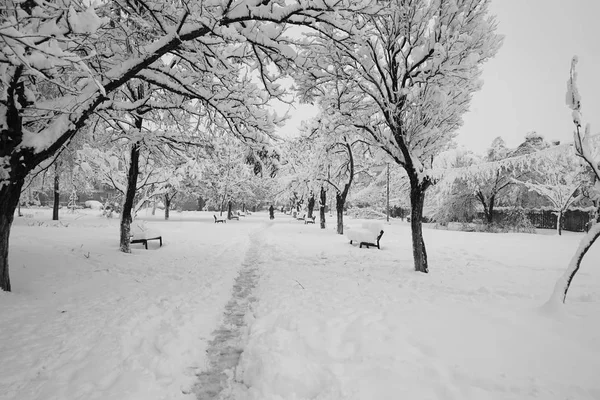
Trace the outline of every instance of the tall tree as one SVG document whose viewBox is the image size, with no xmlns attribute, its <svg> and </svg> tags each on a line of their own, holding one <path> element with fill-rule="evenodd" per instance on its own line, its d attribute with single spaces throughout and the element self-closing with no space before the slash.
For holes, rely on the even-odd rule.
<svg viewBox="0 0 600 400">
<path fill-rule="evenodd" d="M 319 207 L 320 223 L 320 228 L 325 230 L 326 226 L 326 218 L 325 213 L 327 201 L 326 196 L 326 191 L 322 185 L 320 189 Z"/>
<path fill-rule="evenodd" d="M 511 171 L 500 165 L 493 171 L 488 170 L 487 176 L 472 180 L 466 180 L 471 184 L 468 186 L 475 186 L 475 196 L 482 206 L 484 211 L 484 219 L 487 224 L 492 224 L 494 220 L 494 207 L 499 200 L 501 195 L 505 193 L 513 183 Z M 483 161 L 488 163 L 498 161 L 507 158 L 509 153 L 504 141 L 501 137 L 497 137 L 492 142 Z"/>
<path fill-rule="evenodd" d="M 557 231 L 558 235 L 562 235 L 562 222 L 564 213 L 569 209 L 569 207 L 581 199 L 581 190 L 583 182 L 582 178 L 583 172 L 573 154 L 563 153 L 559 153 L 553 158 L 539 161 L 536 166 L 536 171 L 535 178 L 525 181 L 516 180 L 516 182 L 523 184 L 526 188 L 539 194 L 549 201 L 554 213 L 557 217 Z"/>
<path fill-rule="evenodd" d="M 476 216 L 475 206 L 479 200 L 477 196 L 480 191 L 479 186 L 472 183 L 474 181 L 466 176 L 458 175 L 448 177 L 447 172 L 444 177 L 440 179 L 436 185 L 432 190 L 432 195 L 429 196 L 430 202 L 434 204 L 434 211 L 432 215 L 433 220 L 440 225 L 445 226 L 450 222 L 471 222 Z M 435 161 L 434 168 L 446 171 L 466 168 L 479 162 L 481 158 L 470 151 L 465 149 L 452 149 L 442 153 Z"/>
<path fill-rule="evenodd" d="M 244 162 L 247 155 L 245 145 L 238 140 L 229 136 L 225 131 L 213 137 L 211 146 L 201 150 L 197 153 L 196 158 L 204 158 L 200 174 L 202 179 L 199 187 L 203 196 L 208 199 L 208 204 L 218 209 L 222 215 L 231 200 L 236 200 L 242 202 L 244 198 L 251 197 L 248 192 L 252 182 L 254 166 Z"/>
<path fill-rule="evenodd" d="M 357 133 L 357 128 L 339 123 L 340 113 L 334 109 L 328 107 L 326 111 L 322 111 L 310 124 L 305 125 L 303 135 L 298 139 L 298 145 L 303 146 L 302 157 L 297 161 L 296 170 L 298 177 L 296 182 L 309 182 L 313 185 L 306 185 L 305 195 L 309 196 L 313 186 L 324 182 L 334 189 L 335 193 L 337 225 L 337 234 L 343 234 L 343 221 L 344 209 L 354 180 L 357 175 L 363 173 L 366 168 L 365 163 L 365 155 L 369 149 L 368 143 Z M 323 102 L 320 108 L 324 108 Z"/>
<path fill-rule="evenodd" d="M 416 271 L 428 272 L 428 264 L 421 223 L 426 190 L 435 182 L 429 172 L 433 158 L 448 145 L 462 123 L 462 116 L 468 109 L 472 93 L 482 87 L 479 79 L 482 63 L 495 54 L 502 41 L 496 33 L 496 20 L 488 14 L 489 0 L 468 0 L 415 1 L 393 0 L 385 3 L 386 10 L 375 16 L 358 13 L 353 17 L 354 29 L 351 35 L 335 30 L 325 29 L 311 40 L 305 55 L 315 66 L 299 85 L 303 95 L 307 100 L 325 95 L 323 91 L 326 82 L 343 80 L 356 99 L 355 106 L 345 113 L 346 122 L 359 128 L 382 148 L 393 160 L 404 168 L 410 182 L 411 219 L 414 265 Z"/>
<path fill-rule="evenodd" d="M 308 209 L 308 213 L 307 218 L 312 219 L 313 217 L 313 212 L 315 204 L 315 199 L 314 192 L 311 190 L 309 194 L 308 204 L 307 205 Z"/>
</svg>

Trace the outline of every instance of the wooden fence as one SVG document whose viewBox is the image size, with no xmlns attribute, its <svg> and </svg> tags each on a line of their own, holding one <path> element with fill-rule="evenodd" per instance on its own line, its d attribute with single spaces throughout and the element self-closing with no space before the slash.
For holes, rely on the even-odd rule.
<svg viewBox="0 0 600 400">
<path fill-rule="evenodd" d="M 567 210 L 563 215 L 562 228 L 563 230 L 576 232 L 585 232 L 587 225 L 591 218 L 591 213 L 587 211 L 577 210 Z M 525 213 L 535 228 L 544 229 L 557 229 L 557 216 L 552 211 L 546 210 L 530 210 Z M 504 210 L 496 210 L 495 213 L 494 220 L 498 222 L 502 221 L 505 217 Z"/>
</svg>

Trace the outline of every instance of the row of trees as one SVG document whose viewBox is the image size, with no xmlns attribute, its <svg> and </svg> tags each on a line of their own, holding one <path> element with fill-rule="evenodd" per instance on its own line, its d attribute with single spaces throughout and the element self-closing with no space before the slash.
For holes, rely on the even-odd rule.
<svg viewBox="0 0 600 400">
<path fill-rule="evenodd" d="M 195 2 L 171 3 L 160 0 L 110 1 L 91 4 L 87 1 L 64 0 L 48 3 L 8 0 L 0 11 L 0 34 L 3 44 L 0 54 L 0 217 L 0 288 L 10 291 L 8 256 L 10 230 L 21 192 L 28 175 L 45 162 L 64 151 L 78 135 L 90 128 L 99 142 L 114 138 L 129 149 L 129 164 L 121 227 L 121 248 L 128 252 L 129 229 L 140 163 L 149 142 L 173 152 L 182 146 L 201 144 L 203 135 L 233 135 L 258 148 L 268 146 L 275 126 L 282 121 L 265 106 L 274 98 L 285 100 L 285 93 L 276 81 L 291 71 L 296 54 L 292 40 L 284 34 L 287 26 L 301 26 L 314 29 L 326 27 L 349 31 L 353 25 L 348 23 L 353 12 L 376 13 L 379 8 L 363 0 L 347 0 L 330 4 L 321 1 L 283 2 L 249 2 L 242 0 L 219 3 Z"/>
<path fill-rule="evenodd" d="M 150 142 L 148 133 L 139 147 L 140 155 L 137 166 L 138 176 L 136 180 L 134 214 L 143 206 L 160 202 L 165 206 L 165 218 L 169 219 L 169 211 L 174 200 L 183 201 L 192 197 L 205 199 L 202 203 L 221 210 L 234 198 L 240 205 L 255 206 L 268 197 L 269 185 L 263 174 L 263 167 L 272 169 L 276 167 L 269 159 L 262 161 L 260 153 L 231 136 L 216 136 L 202 145 L 184 146 L 179 149 Z M 72 193 L 89 195 L 98 190 L 108 190 L 113 201 L 124 198 L 127 191 L 131 156 L 127 137 L 114 137 L 102 142 L 83 134 L 78 137 L 78 143 L 74 143 L 58 157 L 37 168 L 27 177 L 20 203 L 35 204 L 40 194 L 46 195 L 53 193 L 53 219 L 58 219 L 59 195 L 70 197 Z"/>
<path fill-rule="evenodd" d="M 430 173 L 434 157 L 448 147 L 462 122 L 462 114 L 467 111 L 472 93 L 480 88 L 479 76 L 482 64 L 497 52 L 502 38 L 496 34 L 496 21 L 488 13 L 489 1 L 440 1 L 426 2 L 397 0 L 385 2 L 386 8 L 375 14 L 355 13 L 350 20 L 354 28 L 352 32 L 324 26 L 318 33 L 309 34 L 301 51 L 303 61 L 312 67 L 298 72 L 297 87 L 303 100 L 317 102 L 322 111 L 316 121 L 307 129 L 308 139 L 317 132 L 327 136 L 326 144 L 318 147 L 328 154 L 345 153 L 339 167 L 330 163 L 317 174 L 311 174 L 310 179 L 325 182 L 336 188 L 336 207 L 338 211 L 338 234 L 344 230 L 340 210 L 346 200 L 356 169 L 356 153 L 369 153 L 352 147 L 365 144 L 375 156 L 376 164 L 385 164 L 390 160 L 404 169 L 410 185 L 411 223 L 414 262 L 416 271 L 429 272 L 421 223 L 426 190 L 436 181 Z M 332 176 L 341 177 L 341 183 L 333 183 Z M 388 160 L 378 154 L 387 154 Z"/>
<path fill-rule="evenodd" d="M 497 206 L 512 206 L 519 205 L 526 208 L 549 207 L 558 217 L 557 231 L 561 234 L 561 221 L 565 211 L 573 205 L 588 206 L 597 206 L 597 200 L 590 188 L 594 181 L 591 170 L 581 165 L 570 145 L 551 144 L 544 141 L 542 136 L 533 131 L 525 136 L 525 141 L 515 149 L 508 149 L 501 138 L 496 138 L 484 156 L 478 156 L 467 150 L 448 152 L 444 162 L 440 162 L 437 166 L 442 176 L 434 192 L 433 200 L 437 200 L 433 219 L 443 224 L 452 221 L 468 222 L 475 217 L 477 208 L 483 209 L 484 221 L 488 224 L 495 222 L 495 210 Z"/>
</svg>

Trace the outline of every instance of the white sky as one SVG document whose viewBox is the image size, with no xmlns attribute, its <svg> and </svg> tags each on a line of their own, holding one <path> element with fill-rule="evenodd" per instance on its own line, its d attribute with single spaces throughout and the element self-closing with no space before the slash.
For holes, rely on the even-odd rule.
<svg viewBox="0 0 600 400">
<path fill-rule="evenodd" d="M 564 143 L 572 140 L 573 124 L 565 100 L 566 87 L 572 55 L 578 55 L 578 82 L 581 95 L 584 121 L 592 123 L 592 132 L 600 132 L 600 26 L 597 21 L 600 14 L 600 0 L 494 0 L 490 9 L 499 21 L 499 32 L 505 35 L 504 44 L 496 56 L 485 65 L 483 74 L 484 88 L 474 95 L 470 111 L 464 117 L 465 123 L 456 141 L 470 149 L 480 152 L 487 148 L 495 137 L 502 136 L 509 147 L 517 146 L 528 131 L 534 130 L 543 135 L 546 140 L 560 140 Z"/>
<path fill-rule="evenodd" d="M 566 84 L 572 56 L 579 55 L 578 78 L 584 121 L 592 123 L 592 132 L 600 132 L 600 25 L 596 21 L 600 16 L 600 0 L 492 0 L 491 12 L 497 16 L 499 24 L 499 33 L 505 35 L 504 44 L 494 59 L 485 64 L 482 78 L 484 82 L 483 89 L 474 95 L 470 111 L 464 117 L 464 126 L 459 130 L 458 143 L 478 153 L 483 152 L 496 136 L 502 136 L 509 147 L 515 147 L 522 142 L 526 133 L 535 130 L 549 140 L 560 140 L 564 143 L 572 140 L 572 124 L 569 110 L 565 103 Z M 301 121 L 316 115 L 314 107 L 307 105 L 298 105 L 289 113 L 292 117 L 279 132 L 285 136 L 295 135 Z"/>
</svg>

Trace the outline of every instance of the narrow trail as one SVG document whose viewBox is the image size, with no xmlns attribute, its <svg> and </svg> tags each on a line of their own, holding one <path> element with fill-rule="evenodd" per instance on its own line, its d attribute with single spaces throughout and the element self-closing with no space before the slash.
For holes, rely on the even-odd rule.
<svg viewBox="0 0 600 400">
<path fill-rule="evenodd" d="M 214 338 L 209 344 L 207 349 L 208 369 L 198 375 L 198 380 L 193 390 L 198 400 L 218 399 L 220 394 L 228 385 L 239 361 L 240 356 L 243 351 L 242 334 L 245 327 L 245 316 L 250 304 L 256 300 L 252 295 L 253 290 L 257 285 L 259 277 L 259 267 L 261 263 L 261 249 L 264 245 L 264 230 L 273 225 L 268 223 L 265 227 L 252 234 L 250 240 L 250 246 L 243 261 L 239 274 L 236 278 L 232 290 L 232 297 L 225 306 L 223 319 L 221 325 L 213 332 Z"/>
</svg>

